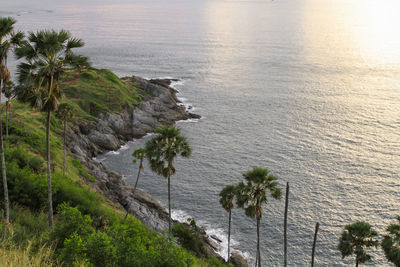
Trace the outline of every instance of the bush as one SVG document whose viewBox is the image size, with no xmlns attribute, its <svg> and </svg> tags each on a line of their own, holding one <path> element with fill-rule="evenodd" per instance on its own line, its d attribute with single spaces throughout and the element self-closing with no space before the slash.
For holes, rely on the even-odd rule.
<svg viewBox="0 0 400 267">
<path fill-rule="evenodd" d="M 29 157 L 30 157 L 28 153 L 23 149 L 21 147 L 17 147 L 17 148 L 12 149 L 6 153 L 6 159 L 8 162 L 13 161 L 15 161 L 21 169 L 28 165 Z"/>
<path fill-rule="evenodd" d="M 76 207 L 71 207 L 65 203 L 58 206 L 57 210 L 58 214 L 56 223 L 54 229 L 51 234 L 51 237 L 55 240 L 56 244 L 56 248 L 62 247 L 66 238 L 70 238 L 72 234 L 80 235 L 80 238 L 86 238 L 94 232 L 94 228 L 92 226 L 92 221 L 89 215 L 83 215 Z"/>
<path fill-rule="evenodd" d="M 110 230 L 109 234 L 117 245 L 117 262 L 116 266 L 163 266 L 167 267 L 180 266 L 191 266 L 194 260 L 193 257 L 184 250 L 155 233 L 150 231 L 138 222 L 132 220 L 122 224 L 117 224 Z"/>
<path fill-rule="evenodd" d="M 43 172 L 44 168 L 44 166 L 43 166 L 45 161 L 40 157 L 39 156 L 35 156 L 31 158 L 28 163 L 29 167 L 31 168 L 33 172 L 38 173 L 39 173 Z"/>
<path fill-rule="evenodd" d="M 67 266 L 76 266 L 83 265 L 88 262 L 86 258 L 86 248 L 80 236 L 75 232 L 74 231 L 69 238 L 65 239 L 64 243 L 64 247 L 61 252 L 60 257 L 61 261 Z"/>
<path fill-rule="evenodd" d="M 198 256 L 202 257 L 203 256 L 207 256 L 207 251 L 206 253 L 204 242 L 201 238 L 197 230 L 197 225 L 196 227 L 195 223 L 193 219 L 190 226 L 187 226 L 183 224 L 179 223 L 178 223 L 173 226 L 172 233 L 177 239 L 178 243 L 182 245 L 185 249 L 192 251 Z"/>
<path fill-rule="evenodd" d="M 116 258 L 116 248 L 113 244 L 112 238 L 105 233 L 98 231 L 91 235 L 88 239 L 86 246 L 87 250 L 87 256 L 90 262 L 95 266 L 101 266 L 106 267 L 111 266 L 115 266 Z"/>
<path fill-rule="evenodd" d="M 18 204 L 28 207 L 36 211 L 47 205 L 47 183 L 45 175 L 33 173 L 31 169 L 27 166 L 21 169 L 19 165 L 16 161 L 6 162 L 7 172 L 7 179 L 9 192 L 9 196 L 11 203 Z M 3 190 L 0 190 L 1 197 L 3 197 Z M 0 182 L 2 188 L 2 178 Z"/>
</svg>

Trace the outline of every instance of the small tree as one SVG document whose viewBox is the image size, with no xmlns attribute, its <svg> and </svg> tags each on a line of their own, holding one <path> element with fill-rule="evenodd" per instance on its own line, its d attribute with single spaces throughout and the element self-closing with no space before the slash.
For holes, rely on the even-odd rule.
<svg viewBox="0 0 400 267">
<path fill-rule="evenodd" d="M 398 216 L 397 219 L 397 223 L 391 224 L 386 228 L 387 233 L 383 238 L 382 243 L 381 241 L 381 246 L 384 252 L 386 259 L 394 264 L 395 266 L 400 267 L 400 216 Z"/>
<path fill-rule="evenodd" d="M 344 230 L 341 235 L 339 242 L 338 248 L 343 258 L 355 254 L 356 267 L 358 267 L 359 263 L 364 263 L 370 261 L 373 257 L 367 253 L 366 249 L 372 247 L 377 247 L 379 243 L 376 239 L 377 233 L 376 231 L 372 229 L 371 225 L 365 222 L 360 221 L 352 224 L 346 225 Z"/>
<path fill-rule="evenodd" d="M 60 120 L 62 121 L 63 125 L 63 175 L 65 175 L 66 165 L 66 136 L 67 122 L 71 120 L 74 116 L 74 112 L 73 108 L 70 104 L 66 103 L 63 103 L 58 106 L 58 108 L 56 112 L 56 117 Z"/>
<path fill-rule="evenodd" d="M 236 191 L 236 187 L 232 185 L 229 185 L 224 188 L 221 191 L 219 195 L 220 197 L 220 203 L 225 210 L 229 213 L 228 228 L 228 252 L 227 257 L 228 263 L 230 260 L 230 246 L 231 226 L 231 212 L 234 207 L 233 201 Z"/>
<path fill-rule="evenodd" d="M 170 179 L 173 174 L 175 174 L 176 170 L 173 163 L 176 156 L 189 157 L 191 154 L 191 150 L 190 146 L 185 137 L 182 136 L 179 129 L 173 126 L 163 126 L 156 131 L 158 135 L 154 137 L 146 143 L 145 148 L 150 165 L 151 169 L 158 174 L 168 179 L 168 199 L 169 221 L 169 235 L 171 235 L 172 228 L 171 217 L 171 206 L 170 183 Z"/>
<path fill-rule="evenodd" d="M 256 218 L 257 222 L 257 246 L 256 263 L 261 267 L 260 238 L 260 223 L 262 216 L 263 204 L 268 204 L 268 195 L 275 199 L 281 200 L 282 192 L 277 183 L 278 178 L 266 169 L 257 167 L 253 168 L 254 169 L 243 174 L 244 177 L 247 183 L 240 182 L 237 188 L 237 202 L 238 206 L 244 209 L 247 216 L 252 218 Z"/>
</svg>

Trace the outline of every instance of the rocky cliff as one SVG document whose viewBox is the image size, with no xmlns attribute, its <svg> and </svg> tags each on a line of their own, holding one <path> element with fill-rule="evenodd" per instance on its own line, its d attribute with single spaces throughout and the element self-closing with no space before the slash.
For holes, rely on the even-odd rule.
<svg viewBox="0 0 400 267">
<path fill-rule="evenodd" d="M 96 179 L 94 183 L 88 182 L 91 187 L 114 202 L 119 204 L 128 212 L 132 214 L 153 230 L 163 233 L 168 226 L 168 214 L 162 205 L 147 193 L 137 189 L 134 195 L 132 191 L 132 187 L 122 179 L 121 175 L 111 171 L 99 162 L 95 161 L 93 157 L 110 150 L 117 150 L 121 145 L 134 138 L 139 138 L 163 125 L 170 125 L 179 120 L 194 118 L 200 118 L 200 116 L 187 112 L 176 96 L 177 91 L 170 87 L 171 80 L 162 79 L 148 80 L 139 77 L 134 76 L 121 79 L 135 86 L 143 91 L 142 100 L 138 106 L 130 105 L 125 105 L 122 111 L 118 114 L 100 114 L 97 119 L 92 121 L 75 123 L 67 137 L 69 151 L 87 167 Z M 210 255 L 223 259 L 214 251 L 219 249 L 219 245 L 205 234 L 205 229 L 201 229 L 202 235 L 206 243 Z M 237 266 L 247 266 L 238 264 Z"/>
</svg>

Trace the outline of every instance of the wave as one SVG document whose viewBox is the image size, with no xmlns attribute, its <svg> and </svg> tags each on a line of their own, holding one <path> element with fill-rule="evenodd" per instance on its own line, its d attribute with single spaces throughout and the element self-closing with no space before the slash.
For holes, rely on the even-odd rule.
<svg viewBox="0 0 400 267">
<path fill-rule="evenodd" d="M 121 146 L 117 151 L 118 151 L 122 150 L 121 151 L 129 149 L 131 145 L 131 144 L 135 143 L 132 141 L 128 141 L 128 142 Z"/>
<path fill-rule="evenodd" d="M 196 119 L 192 118 L 193 119 L 180 120 L 175 123 L 196 123 L 200 121 L 200 119 Z"/>
<path fill-rule="evenodd" d="M 105 154 L 106 155 L 116 155 L 120 154 L 120 151 L 116 150 L 117 151 L 110 151 Z"/>
<path fill-rule="evenodd" d="M 224 229 L 218 228 L 213 228 L 212 225 L 205 221 L 199 220 L 201 221 L 197 221 L 197 225 L 205 228 L 205 231 L 209 238 L 219 245 L 220 249 L 215 252 L 227 261 L 228 260 L 227 256 L 228 248 L 228 236 Z M 186 212 L 182 210 L 172 210 L 171 217 L 172 219 L 177 221 L 181 223 L 188 223 L 188 219 L 193 217 Z M 231 237 L 230 243 L 231 247 L 231 252 L 236 251 L 240 254 L 249 262 L 252 260 L 248 252 L 243 252 L 234 248 L 239 246 L 240 243 Z"/>
<path fill-rule="evenodd" d="M 102 162 L 107 158 L 103 157 L 99 158 L 95 157 L 92 158 L 92 159 L 97 162 L 100 163 Z"/>
</svg>

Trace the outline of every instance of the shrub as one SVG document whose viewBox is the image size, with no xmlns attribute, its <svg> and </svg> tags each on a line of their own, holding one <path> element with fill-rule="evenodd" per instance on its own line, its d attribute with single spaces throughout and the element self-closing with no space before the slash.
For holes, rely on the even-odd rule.
<svg viewBox="0 0 400 267">
<path fill-rule="evenodd" d="M 60 258 L 66 266 L 78 266 L 88 262 L 86 258 L 86 248 L 83 241 L 79 235 L 75 232 L 74 231 L 69 238 L 65 239 L 64 243 L 64 247 L 61 251 Z"/>
<path fill-rule="evenodd" d="M 28 207 L 36 211 L 47 205 L 47 183 L 45 175 L 33 173 L 31 169 L 27 166 L 21 169 L 19 165 L 16 161 L 6 162 L 7 169 L 7 173 L 9 194 L 10 201 L 13 203 Z M 0 194 L 3 198 L 3 191 L 1 190 Z M 2 178 L 0 183 L 2 187 Z"/>
<path fill-rule="evenodd" d="M 197 225 L 196 227 L 195 223 L 192 219 L 190 227 L 180 223 L 175 224 L 173 227 L 172 232 L 173 236 L 177 238 L 178 243 L 182 245 L 185 249 L 192 251 L 198 256 L 204 256 L 208 255 L 205 249 L 204 242 L 201 238 L 197 230 Z M 194 222 L 194 226 L 193 223 Z"/>
<path fill-rule="evenodd" d="M 163 266 L 167 267 L 171 266 L 190 266 L 193 262 L 193 257 L 184 250 L 155 233 L 150 231 L 138 222 L 132 220 L 122 224 L 117 224 L 110 230 L 109 234 L 117 245 L 117 262 L 116 266 Z"/>
<path fill-rule="evenodd" d="M 44 162 L 45 162 L 42 158 L 38 156 L 35 156 L 31 158 L 28 163 L 29 167 L 36 173 L 40 173 L 44 171 L 43 170 Z"/>
<path fill-rule="evenodd" d="M 111 266 L 115 266 L 116 258 L 116 248 L 113 244 L 111 237 L 105 233 L 98 231 L 91 235 L 88 239 L 86 246 L 87 250 L 87 256 L 91 263 L 95 266 L 102 266 L 106 267 Z"/>
<path fill-rule="evenodd" d="M 65 203 L 58 206 L 57 210 L 58 214 L 56 223 L 54 229 L 51 234 L 51 237 L 55 240 L 56 244 L 56 248 L 61 248 L 66 238 L 70 238 L 72 234 L 80 235 L 80 238 L 86 238 L 95 231 L 92 225 L 92 221 L 89 215 L 83 215 L 76 207 L 72 207 Z"/>
<path fill-rule="evenodd" d="M 6 153 L 7 157 L 7 161 L 16 161 L 16 162 L 20 168 L 24 168 L 28 163 L 30 155 L 29 157 L 29 155 L 25 150 L 20 147 L 18 147 L 13 149 L 12 149 Z"/>
</svg>

